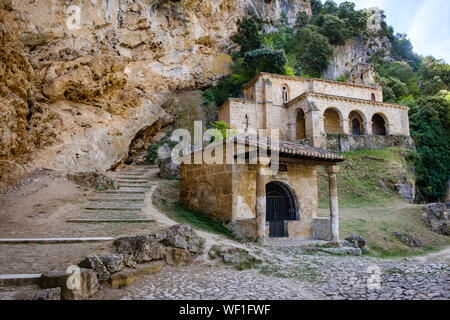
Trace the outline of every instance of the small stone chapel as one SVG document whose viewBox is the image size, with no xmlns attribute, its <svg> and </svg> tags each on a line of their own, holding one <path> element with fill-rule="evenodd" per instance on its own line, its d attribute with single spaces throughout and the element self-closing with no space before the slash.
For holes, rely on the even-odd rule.
<svg viewBox="0 0 450 320">
<path fill-rule="evenodd" d="M 185 206 L 208 215 L 219 221 L 230 222 L 234 230 L 238 235 L 248 239 L 262 241 L 272 238 L 285 238 L 305 240 L 322 240 L 335 242 L 339 240 L 339 215 L 337 185 L 336 177 L 339 172 L 338 163 L 344 161 L 344 157 L 325 150 L 286 141 L 273 142 L 265 136 L 242 134 L 193 152 L 188 156 L 191 164 L 181 163 L 181 171 L 180 200 Z M 320 165 L 324 167 L 329 176 L 330 216 L 322 218 L 318 216 L 318 178 L 317 169 Z M 223 164 L 194 164 L 193 159 L 197 153 L 214 152 L 219 143 L 223 148 Z M 276 152 L 279 155 L 277 159 L 277 171 L 273 170 L 273 156 Z M 231 147 L 234 155 L 232 163 L 226 161 Z"/>
</svg>

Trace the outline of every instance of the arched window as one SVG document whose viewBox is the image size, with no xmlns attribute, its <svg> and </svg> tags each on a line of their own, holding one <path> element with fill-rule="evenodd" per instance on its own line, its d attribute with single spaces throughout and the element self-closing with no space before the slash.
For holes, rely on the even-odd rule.
<svg viewBox="0 0 450 320">
<path fill-rule="evenodd" d="M 341 118 L 338 112 L 334 109 L 330 109 L 325 110 L 324 117 L 324 125 L 325 133 L 328 134 L 340 134 L 342 133 L 341 122 Z"/>
<path fill-rule="evenodd" d="M 371 99 L 372 101 L 376 101 L 376 96 L 373 92 L 371 95 Z"/>
<path fill-rule="evenodd" d="M 364 120 L 360 113 L 355 111 L 352 111 L 349 116 L 350 123 L 351 129 L 351 134 L 355 136 L 364 135 L 364 125 L 363 127 Z"/>
<path fill-rule="evenodd" d="M 248 132 L 249 124 L 249 122 L 248 115 L 245 115 L 245 132 Z"/>
<path fill-rule="evenodd" d="M 282 88 L 282 97 L 283 103 L 285 103 L 289 102 L 289 90 L 287 85 L 283 85 Z"/>
<path fill-rule="evenodd" d="M 372 119 L 372 132 L 374 135 L 378 135 L 383 136 L 387 135 L 386 124 L 386 122 L 382 116 L 378 114 L 375 114 Z"/>
<path fill-rule="evenodd" d="M 306 138 L 305 121 L 305 115 L 303 110 L 301 109 L 300 109 L 297 114 L 296 119 L 296 141 L 298 141 Z"/>
</svg>

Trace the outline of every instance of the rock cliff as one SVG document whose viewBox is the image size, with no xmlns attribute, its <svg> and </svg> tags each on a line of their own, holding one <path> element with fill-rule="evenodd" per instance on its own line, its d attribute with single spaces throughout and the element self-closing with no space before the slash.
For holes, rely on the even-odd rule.
<svg viewBox="0 0 450 320">
<path fill-rule="evenodd" d="M 229 38 L 236 32 L 236 20 L 250 12 L 268 22 L 279 19 L 284 13 L 292 24 L 299 11 L 312 12 L 308 0 L 172 0 L 80 0 L 74 1 L 52 0 L 0 0 L 0 37 L 2 45 L 0 59 L 0 139 L 2 147 L 0 151 L 0 188 L 15 181 L 36 167 L 73 171 L 94 170 L 102 171 L 110 169 L 128 157 L 130 144 L 141 144 L 171 122 L 171 116 L 161 106 L 169 93 L 178 90 L 188 90 L 206 87 L 230 72 L 231 52 L 236 49 Z M 136 143 L 137 134 L 143 137 Z"/>
</svg>

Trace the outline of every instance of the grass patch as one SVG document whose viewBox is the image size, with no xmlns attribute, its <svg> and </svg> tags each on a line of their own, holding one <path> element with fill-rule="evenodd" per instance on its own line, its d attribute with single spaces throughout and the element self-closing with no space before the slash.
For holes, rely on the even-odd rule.
<svg viewBox="0 0 450 320">
<path fill-rule="evenodd" d="M 388 149 L 358 151 L 350 153 L 343 153 L 347 160 L 340 165 L 341 172 L 338 176 L 338 183 L 339 201 L 341 206 L 358 208 L 370 205 L 388 204 L 400 197 L 395 188 L 396 183 L 404 183 L 415 184 L 414 176 L 409 169 L 410 165 L 407 160 L 410 151 L 402 148 L 386 148 Z M 328 177 L 323 168 L 318 168 L 319 181 L 319 208 L 325 209 L 329 208 L 328 187 Z"/>
<path fill-rule="evenodd" d="M 177 202 L 173 206 L 165 205 L 165 211 L 168 216 L 172 219 L 180 223 L 186 223 L 190 224 L 195 228 L 203 230 L 209 232 L 218 234 L 223 235 L 230 239 L 234 239 L 233 233 L 220 222 L 214 220 L 209 216 L 203 213 L 194 211 L 190 209 L 184 207 Z"/>
</svg>

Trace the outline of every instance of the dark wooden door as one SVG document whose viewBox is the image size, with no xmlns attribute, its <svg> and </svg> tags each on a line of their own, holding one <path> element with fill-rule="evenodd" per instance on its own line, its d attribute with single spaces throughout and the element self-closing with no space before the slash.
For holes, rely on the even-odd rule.
<svg viewBox="0 0 450 320">
<path fill-rule="evenodd" d="M 266 185 L 266 219 L 269 224 L 269 233 L 271 238 L 279 238 L 285 236 L 285 221 L 291 220 L 295 220 L 295 213 L 294 204 L 292 196 L 287 188 L 280 183 L 273 182 Z"/>
</svg>

